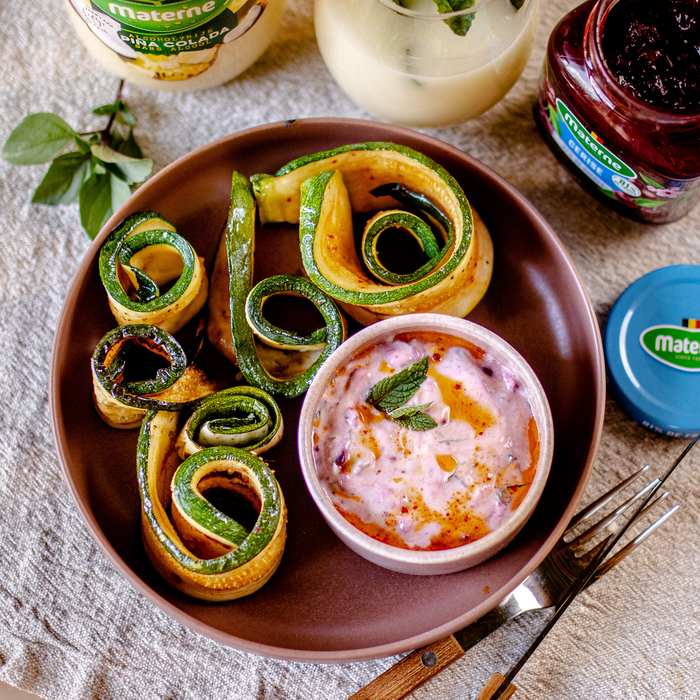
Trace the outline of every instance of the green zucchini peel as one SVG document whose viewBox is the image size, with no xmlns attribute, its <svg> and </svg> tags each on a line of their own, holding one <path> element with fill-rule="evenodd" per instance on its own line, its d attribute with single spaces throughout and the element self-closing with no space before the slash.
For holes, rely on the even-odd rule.
<svg viewBox="0 0 700 700">
<path fill-rule="evenodd" d="M 278 405 L 268 393 L 256 387 L 239 386 L 223 390 L 203 398 L 189 418 L 180 437 L 181 444 L 180 451 L 182 456 L 189 455 L 202 448 L 222 445 L 242 448 L 256 455 L 268 450 L 281 440 L 283 429 L 283 419 Z"/>
<path fill-rule="evenodd" d="M 441 259 L 441 248 L 430 226 L 417 214 L 401 210 L 386 210 L 378 213 L 368 222 L 364 230 L 361 247 L 363 259 L 368 269 L 373 276 L 382 282 L 393 285 L 406 284 L 422 278 L 436 267 Z M 409 233 L 418 243 L 422 251 L 428 259 L 426 263 L 411 273 L 395 273 L 385 267 L 381 262 L 378 255 L 377 248 L 380 236 L 389 229 L 398 229 Z"/>
<path fill-rule="evenodd" d="M 302 278 L 290 275 L 274 278 L 260 288 L 249 307 L 247 300 L 253 286 L 254 222 L 256 204 L 248 181 L 241 173 L 235 172 L 232 179 L 231 205 L 225 233 L 228 259 L 231 327 L 236 360 L 243 375 L 248 383 L 276 396 L 291 398 L 298 396 L 305 392 L 318 370 L 328 357 L 345 340 L 345 327 L 343 319 L 333 300 Z M 256 303 L 272 290 L 292 291 L 310 299 L 318 309 L 326 324 L 325 346 L 319 357 L 306 369 L 295 377 L 285 380 L 276 379 L 267 372 L 260 361 L 255 345 L 253 328 L 248 324 L 247 308 L 256 322 L 257 329 L 265 331 L 265 325 L 258 322 L 261 315 Z"/>
<path fill-rule="evenodd" d="M 320 328 L 307 335 L 302 335 L 270 324 L 263 316 L 263 307 L 267 298 L 275 294 L 295 294 L 309 299 L 321 311 L 323 316 L 334 320 L 337 308 L 332 300 L 316 286 L 305 279 L 294 275 L 276 275 L 263 280 L 252 289 L 246 300 L 246 319 L 253 332 L 264 342 L 270 346 L 288 350 L 313 351 L 322 349 L 327 339 L 327 327 Z"/>
<path fill-rule="evenodd" d="M 177 233 L 173 224 L 155 211 L 134 214 L 114 229 L 106 239 L 100 250 L 98 267 L 103 286 L 107 292 L 111 309 L 119 324 L 140 322 L 158 325 L 173 333 L 179 331 L 201 308 L 207 295 L 207 281 L 203 266 L 190 243 Z M 161 286 L 176 280 L 166 292 L 161 294 Z M 158 264 L 159 255 L 165 263 Z M 131 295 L 125 290 L 125 286 L 131 291 Z"/>
<path fill-rule="evenodd" d="M 181 559 L 181 563 L 192 570 L 209 573 L 219 573 L 232 570 L 247 562 L 262 551 L 269 542 L 276 529 L 281 513 L 281 499 L 278 485 L 273 474 L 261 459 L 242 449 L 231 447 L 212 447 L 201 451 L 187 458 L 177 470 L 173 478 L 172 491 L 173 502 L 203 529 L 230 543 L 236 548 L 229 553 L 214 559 L 200 560 L 193 558 L 189 561 Z M 198 493 L 196 486 L 206 473 L 225 469 L 229 475 L 244 473 L 255 478 L 260 487 L 261 509 L 254 527 L 249 532 L 235 521 L 217 509 Z"/>
<path fill-rule="evenodd" d="M 115 327 L 102 337 L 94 351 L 91 362 L 93 375 L 102 389 L 120 403 L 131 408 L 174 411 L 181 410 L 188 402 L 174 402 L 159 400 L 156 395 L 173 386 L 183 375 L 187 367 L 187 358 L 183 349 L 173 336 L 159 327 L 148 324 L 134 324 Z M 148 350 L 162 357 L 169 365 L 158 369 L 154 378 L 136 381 L 124 381 L 124 375 L 128 368 L 130 351 L 135 345 Z"/>
</svg>

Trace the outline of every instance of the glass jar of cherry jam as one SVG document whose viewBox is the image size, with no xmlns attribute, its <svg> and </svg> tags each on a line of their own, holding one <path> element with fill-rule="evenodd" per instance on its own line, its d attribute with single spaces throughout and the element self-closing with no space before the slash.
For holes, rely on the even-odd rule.
<svg viewBox="0 0 700 700">
<path fill-rule="evenodd" d="M 624 215 L 648 223 L 668 223 L 686 214 L 700 200 L 700 2 L 693 0 L 589 0 L 564 17 L 550 35 L 535 118 L 548 145 L 588 192 Z"/>
</svg>

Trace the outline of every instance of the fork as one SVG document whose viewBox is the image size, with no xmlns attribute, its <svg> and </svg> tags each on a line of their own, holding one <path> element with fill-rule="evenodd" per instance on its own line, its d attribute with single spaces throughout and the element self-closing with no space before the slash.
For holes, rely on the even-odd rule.
<svg viewBox="0 0 700 700">
<path fill-rule="evenodd" d="M 658 483 L 658 479 L 653 480 L 612 511 L 580 534 L 574 535 L 579 526 L 599 511 L 641 476 L 649 467 L 643 467 L 585 508 L 572 518 L 563 535 L 542 563 L 495 608 L 467 627 L 445 638 L 410 653 L 353 695 L 347 700 L 400 700 L 462 656 L 470 648 L 507 622 L 527 611 L 552 609 L 562 600 L 571 584 L 592 560 L 604 545 L 604 541 L 584 552 L 580 549 L 601 532 L 612 527 L 616 520 Z M 640 545 L 649 535 L 663 524 L 680 506 L 676 505 L 667 511 L 627 544 L 600 565 L 590 583 L 596 581 Z M 669 494 L 663 493 L 648 505 L 636 518 L 635 523 Z"/>
</svg>

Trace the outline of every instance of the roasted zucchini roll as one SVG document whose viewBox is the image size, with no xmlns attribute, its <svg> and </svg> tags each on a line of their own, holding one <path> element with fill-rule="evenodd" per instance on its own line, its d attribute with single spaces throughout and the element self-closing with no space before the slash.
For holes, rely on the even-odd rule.
<svg viewBox="0 0 700 700">
<path fill-rule="evenodd" d="M 177 453 L 176 440 L 186 417 L 175 412 L 149 412 L 142 425 L 137 456 L 139 487 L 142 505 L 142 535 L 147 555 L 160 575 L 181 593 L 204 600 L 223 601 L 239 598 L 253 593 L 266 583 L 280 564 L 285 546 L 287 513 L 283 495 L 273 473 L 260 458 L 243 449 L 228 446 L 204 448 L 181 462 Z M 246 500 L 257 514 L 256 521 L 248 526 L 205 499 L 207 492 L 213 489 L 228 492 Z"/>
<path fill-rule="evenodd" d="M 93 401 L 99 414 L 106 423 L 114 428 L 129 429 L 138 427 L 148 410 L 178 411 L 193 401 L 223 388 L 220 382 L 210 381 L 202 370 L 192 365 L 188 366 L 186 354 L 175 338 L 159 327 L 147 324 L 135 324 L 116 327 L 107 333 L 100 341 L 94 351 L 91 362 L 93 385 Z"/>
<path fill-rule="evenodd" d="M 171 333 L 176 333 L 200 311 L 206 301 L 208 293 L 208 280 L 202 259 L 198 257 L 190 243 L 177 233 L 173 225 L 157 212 L 143 212 L 131 216 L 112 231 L 100 249 L 99 272 L 108 296 L 109 305 L 119 325 L 146 323 L 158 326 Z M 166 285 L 170 285 L 166 292 L 160 293 Z"/>
<path fill-rule="evenodd" d="M 362 324 L 405 313 L 434 312 L 463 317 L 480 301 L 490 283 L 493 260 L 493 246 L 486 226 L 470 205 L 457 181 L 435 162 L 410 148 L 390 143 L 360 143 L 304 157 L 291 162 L 274 175 L 254 175 L 252 180 L 262 222 L 299 222 L 302 259 L 308 277 Z M 370 220 L 361 248 L 364 260 L 358 254 L 353 218 L 355 214 L 387 210 L 394 216 L 394 224 L 420 243 L 426 259 L 413 274 L 399 276 L 387 274 L 376 254 L 377 220 Z M 398 222 L 396 208 L 408 211 L 412 216 Z M 422 223 L 427 223 L 432 232 L 427 232 Z"/>
</svg>

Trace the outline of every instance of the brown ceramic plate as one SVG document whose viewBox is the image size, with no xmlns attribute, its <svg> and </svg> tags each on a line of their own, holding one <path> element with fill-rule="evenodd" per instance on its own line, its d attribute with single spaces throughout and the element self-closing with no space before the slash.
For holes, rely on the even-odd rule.
<svg viewBox="0 0 700 700">
<path fill-rule="evenodd" d="M 300 661 L 341 662 L 387 656 L 425 645 L 470 623 L 492 608 L 546 557 L 575 509 L 586 486 L 600 440 L 604 408 L 604 370 L 598 326 L 583 284 L 563 244 L 534 208 L 499 176 L 457 149 L 410 130 L 372 122 L 337 119 L 308 119 L 257 127 L 204 146 L 164 169 L 138 190 L 106 226 L 86 256 L 69 290 L 55 336 L 50 377 L 52 427 L 63 474 L 87 529 L 119 572 L 141 593 L 175 619 L 218 642 L 261 655 Z M 523 354 L 540 377 L 550 401 L 555 427 L 555 454 L 549 481 L 536 511 L 518 537 L 501 553 L 475 568 L 460 573 L 433 577 L 403 575 L 372 565 L 342 544 L 325 524 L 307 492 L 298 465 L 295 436 L 300 400 L 283 402 L 286 431 L 282 445 L 270 457 L 289 506 L 288 543 L 281 566 L 263 590 L 238 601 L 214 605 L 186 598 L 166 585 L 154 571 L 142 548 L 135 458 L 137 432 L 109 429 L 95 413 L 91 400 L 90 356 L 100 337 L 115 325 L 98 275 L 97 252 L 109 229 L 133 212 L 154 209 L 169 218 L 210 265 L 228 212 L 231 174 L 235 168 L 248 175 L 274 171 L 293 158 L 350 143 L 365 141 L 394 141 L 427 154 L 454 175 L 488 225 L 495 245 L 494 276 L 487 294 L 468 318 L 500 334 Z M 283 224 L 260 229 L 256 241 L 256 276 L 301 271 L 295 228 Z"/>
</svg>

